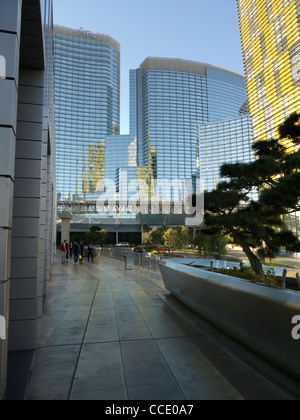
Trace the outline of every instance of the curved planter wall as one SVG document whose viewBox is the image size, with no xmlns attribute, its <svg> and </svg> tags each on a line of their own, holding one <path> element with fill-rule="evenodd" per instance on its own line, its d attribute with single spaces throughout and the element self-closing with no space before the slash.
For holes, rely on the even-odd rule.
<svg viewBox="0 0 300 420">
<path fill-rule="evenodd" d="M 291 323 L 295 316 L 300 316 L 300 293 L 267 286 L 220 274 L 185 265 L 181 263 L 168 260 L 164 260 L 159 263 L 166 289 L 194 310 L 240 341 L 263 354 L 296 375 L 300 378 L 300 340 L 293 339 L 292 331 L 295 326 Z"/>
</svg>

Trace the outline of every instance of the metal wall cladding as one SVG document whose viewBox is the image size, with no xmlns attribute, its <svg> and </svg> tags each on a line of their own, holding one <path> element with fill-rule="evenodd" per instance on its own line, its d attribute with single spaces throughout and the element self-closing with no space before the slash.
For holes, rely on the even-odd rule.
<svg viewBox="0 0 300 420">
<path fill-rule="evenodd" d="M 204 317 L 235 338 L 274 361 L 300 378 L 300 340 L 293 338 L 292 331 L 295 326 L 292 322 L 295 316 L 300 316 L 300 293 L 255 283 L 185 265 L 181 263 L 164 260 L 159 265 L 166 288 L 180 300 Z"/>
</svg>

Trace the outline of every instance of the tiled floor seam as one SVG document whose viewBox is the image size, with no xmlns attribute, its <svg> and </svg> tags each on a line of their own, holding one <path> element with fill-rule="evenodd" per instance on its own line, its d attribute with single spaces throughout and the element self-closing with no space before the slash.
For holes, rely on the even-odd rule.
<svg viewBox="0 0 300 420">
<path fill-rule="evenodd" d="M 69 372 L 70 381 L 67 385 L 65 394 L 68 400 L 76 398 L 76 394 L 81 394 L 76 389 L 76 383 L 83 372 L 79 372 L 82 360 L 83 354 L 89 345 L 114 343 L 115 349 L 119 352 L 120 362 L 120 368 L 122 372 L 124 385 L 123 389 L 128 399 L 137 394 L 132 389 L 138 386 L 132 386 L 131 372 L 126 363 L 128 362 L 124 344 L 134 342 L 138 345 L 145 341 L 152 341 L 152 346 L 159 355 L 162 362 L 170 373 L 171 382 L 178 387 L 182 395 L 186 399 L 189 391 L 185 394 L 183 390 L 185 386 L 182 378 L 178 375 L 177 366 L 175 372 L 172 367 L 172 360 L 168 358 L 166 350 L 174 348 L 172 339 L 184 342 L 186 340 L 191 341 L 208 360 L 211 363 L 219 358 L 219 362 L 215 367 L 233 388 L 238 389 L 234 385 L 236 381 L 231 382 L 233 372 L 222 369 L 220 355 L 221 351 L 245 366 L 249 369 L 247 359 L 243 362 L 244 353 L 235 355 L 235 347 L 231 348 L 227 341 L 209 328 L 205 329 L 201 321 L 197 324 L 197 319 L 187 313 L 179 307 L 161 291 L 156 286 L 152 292 L 151 287 L 155 285 L 149 272 L 127 272 L 121 268 L 124 264 L 114 261 L 111 267 L 117 271 L 112 275 L 112 271 L 108 266 L 107 273 L 102 270 L 94 274 L 94 268 L 98 268 L 98 264 L 81 266 L 79 271 L 75 269 L 73 274 L 66 270 L 62 270 L 66 275 L 66 279 L 70 284 L 63 293 L 59 294 L 58 299 L 63 302 L 65 292 L 68 305 L 72 300 L 71 306 L 63 305 L 64 313 L 59 312 L 59 321 L 47 339 L 48 332 L 44 336 L 43 345 L 38 347 L 37 354 L 44 349 L 57 349 L 58 354 L 61 348 L 67 348 L 71 344 L 55 344 L 55 341 L 50 342 L 50 338 L 57 330 L 61 322 L 71 308 L 71 317 L 82 297 L 84 306 L 89 305 L 86 309 L 84 321 L 82 325 L 81 335 L 76 337 L 76 341 L 73 345 L 77 347 L 73 358 L 74 363 Z M 93 333 L 89 334 L 89 328 L 93 322 L 93 316 L 98 315 L 97 307 L 102 299 L 98 300 L 103 292 L 112 298 L 111 315 L 115 317 L 117 334 L 103 337 L 105 341 L 96 335 L 93 342 Z M 118 318 L 117 313 L 124 291 L 125 302 L 130 304 L 129 308 L 133 310 L 137 309 L 141 321 L 145 326 L 144 330 L 149 332 L 149 337 L 134 338 L 132 333 L 128 339 L 124 333 L 122 317 Z M 152 313 L 157 305 L 158 313 L 161 308 L 160 302 L 167 303 L 168 308 L 164 310 L 163 316 L 170 316 L 169 309 L 173 311 L 173 320 L 181 328 L 181 319 L 190 326 L 183 329 L 184 335 L 177 335 L 177 329 L 168 330 L 157 326 L 155 315 L 152 319 Z M 87 289 L 81 289 L 75 282 L 73 290 L 71 280 L 78 282 L 81 276 L 83 274 Z M 212 354 L 212 358 L 210 351 L 213 343 L 221 350 Z M 207 340 L 207 346 L 202 349 L 202 337 Z M 93 391 L 80 392 L 97 395 L 97 389 Z M 148 287 L 144 279 L 149 275 L 148 283 L 152 285 Z M 131 302 L 125 295 L 125 291 L 131 298 Z M 258 376 L 254 366 L 253 372 Z M 50 303 L 55 301 L 54 295 Z M 169 321 L 165 327 L 169 329 Z M 266 380 L 265 375 L 259 377 Z M 106 260 L 103 266 L 106 270 Z M 87 281 L 86 278 L 90 278 L 92 282 Z M 145 384 L 141 387 L 148 388 Z M 232 365 L 236 362 L 231 360 Z M 130 344 L 132 349 L 134 344 Z M 71 300 L 74 294 L 75 298 Z M 243 394 L 243 385 L 241 390 Z"/>
<path fill-rule="evenodd" d="M 70 400 L 71 397 L 74 380 L 76 376 L 76 373 L 80 358 L 86 334 L 88 328 L 89 322 L 91 315 L 93 306 L 98 290 L 100 282 L 100 279 L 95 277 L 97 281 L 97 286 L 96 286 L 92 302 L 90 308 L 89 313 L 84 331 L 81 342 L 79 345 L 79 349 L 72 377 L 69 390 L 68 393 L 67 400 Z"/>
<path fill-rule="evenodd" d="M 126 378 L 124 367 L 124 363 L 122 351 L 121 346 L 121 342 L 120 338 L 118 340 L 119 349 L 120 353 L 120 357 L 122 365 L 123 371 L 124 382 L 125 384 L 126 394 L 127 400 L 129 399 L 128 392 L 128 387 L 127 383 Z M 118 334 L 118 338 L 119 336 L 120 337 L 120 333 L 118 321 L 116 315 L 116 310 L 115 301 L 113 297 L 113 291 L 111 290 L 113 305 L 116 322 L 116 326 Z"/>
<path fill-rule="evenodd" d="M 155 343 L 158 350 L 166 364 L 170 372 L 170 373 L 174 379 L 174 381 L 178 387 L 182 394 L 185 400 L 187 400 L 186 396 L 184 392 L 184 391 L 180 385 L 179 381 L 176 378 L 170 365 L 162 352 L 162 351 L 157 342 L 158 339 L 155 339 Z"/>
<path fill-rule="evenodd" d="M 134 302 L 143 320 L 147 326 L 148 329 L 151 335 L 152 339 L 155 343 L 156 347 L 158 351 L 165 363 L 168 368 L 170 373 L 173 378 L 174 381 L 178 388 L 181 392 L 185 400 L 187 399 L 185 394 L 184 391 L 180 385 L 180 384 L 176 378 L 171 367 L 160 348 L 157 342 L 157 340 L 161 339 L 163 338 L 155 338 L 152 333 L 150 327 L 149 329 L 147 321 L 145 318 L 136 303 Z M 170 338 L 182 338 L 182 336 L 174 337 L 167 337 Z M 163 300 L 160 295 L 159 297 L 163 302 Z M 188 337 L 186 336 L 186 338 L 190 338 Z M 154 299 L 149 298 L 152 300 Z M 125 372 L 124 375 L 125 377 Z"/>
<path fill-rule="evenodd" d="M 158 351 L 165 363 L 168 368 L 171 375 L 172 376 L 175 383 L 177 385 L 185 399 L 185 395 L 172 371 L 172 370 L 164 356 L 160 348 L 157 343 L 157 339 L 155 338 L 148 325 L 147 321 L 143 315 L 139 307 L 136 303 L 132 296 L 132 291 L 131 293 L 127 286 L 126 289 L 130 295 L 131 298 L 133 303 L 137 309 L 146 326 Z M 124 366 L 124 362 L 122 348 L 121 343 L 124 342 L 137 341 L 136 339 L 127 339 L 125 340 L 119 340 L 120 352 L 121 361 L 122 361 L 123 370 L 125 386 L 126 386 L 127 398 L 129 398 L 128 391 L 129 387 L 126 378 L 126 374 Z M 148 337 L 147 339 L 138 339 L 138 341 L 145 341 L 149 341 Z M 121 334 L 120 333 L 118 325 L 118 320 L 117 322 L 117 326 L 119 335 Z M 116 314 L 115 300 L 114 303 L 114 308 Z M 136 284 L 137 287 L 140 287 L 137 283 Z M 152 300 L 150 297 L 149 298 Z"/>
</svg>

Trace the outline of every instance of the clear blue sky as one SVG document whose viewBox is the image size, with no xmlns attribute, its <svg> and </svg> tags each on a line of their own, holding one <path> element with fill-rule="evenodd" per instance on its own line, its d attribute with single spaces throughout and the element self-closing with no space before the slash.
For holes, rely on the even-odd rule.
<svg viewBox="0 0 300 420">
<path fill-rule="evenodd" d="M 128 130 L 129 99 L 129 70 L 137 68 L 147 56 L 160 57 L 179 58 L 203 62 L 223 67 L 240 73 L 244 73 L 236 0 L 107 0 L 54 0 L 54 23 L 76 29 L 82 27 L 93 32 L 109 34 L 121 44 L 121 134 L 126 134 Z"/>
</svg>

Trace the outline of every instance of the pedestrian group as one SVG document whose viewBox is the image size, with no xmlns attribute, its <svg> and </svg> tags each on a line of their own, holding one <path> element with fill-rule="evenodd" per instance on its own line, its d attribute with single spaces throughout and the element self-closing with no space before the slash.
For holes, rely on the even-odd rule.
<svg viewBox="0 0 300 420">
<path fill-rule="evenodd" d="M 70 243 L 66 240 L 63 240 L 65 241 L 61 243 L 60 249 L 61 255 L 61 263 L 64 264 L 69 262 L 69 255 L 70 257 L 74 256 L 74 262 L 75 264 L 80 263 L 82 263 L 84 256 L 84 245 L 82 241 L 78 243 L 79 242 Z M 90 257 L 93 263 L 93 247 L 90 243 L 87 249 L 88 253 L 88 261 L 90 261 Z"/>
</svg>

